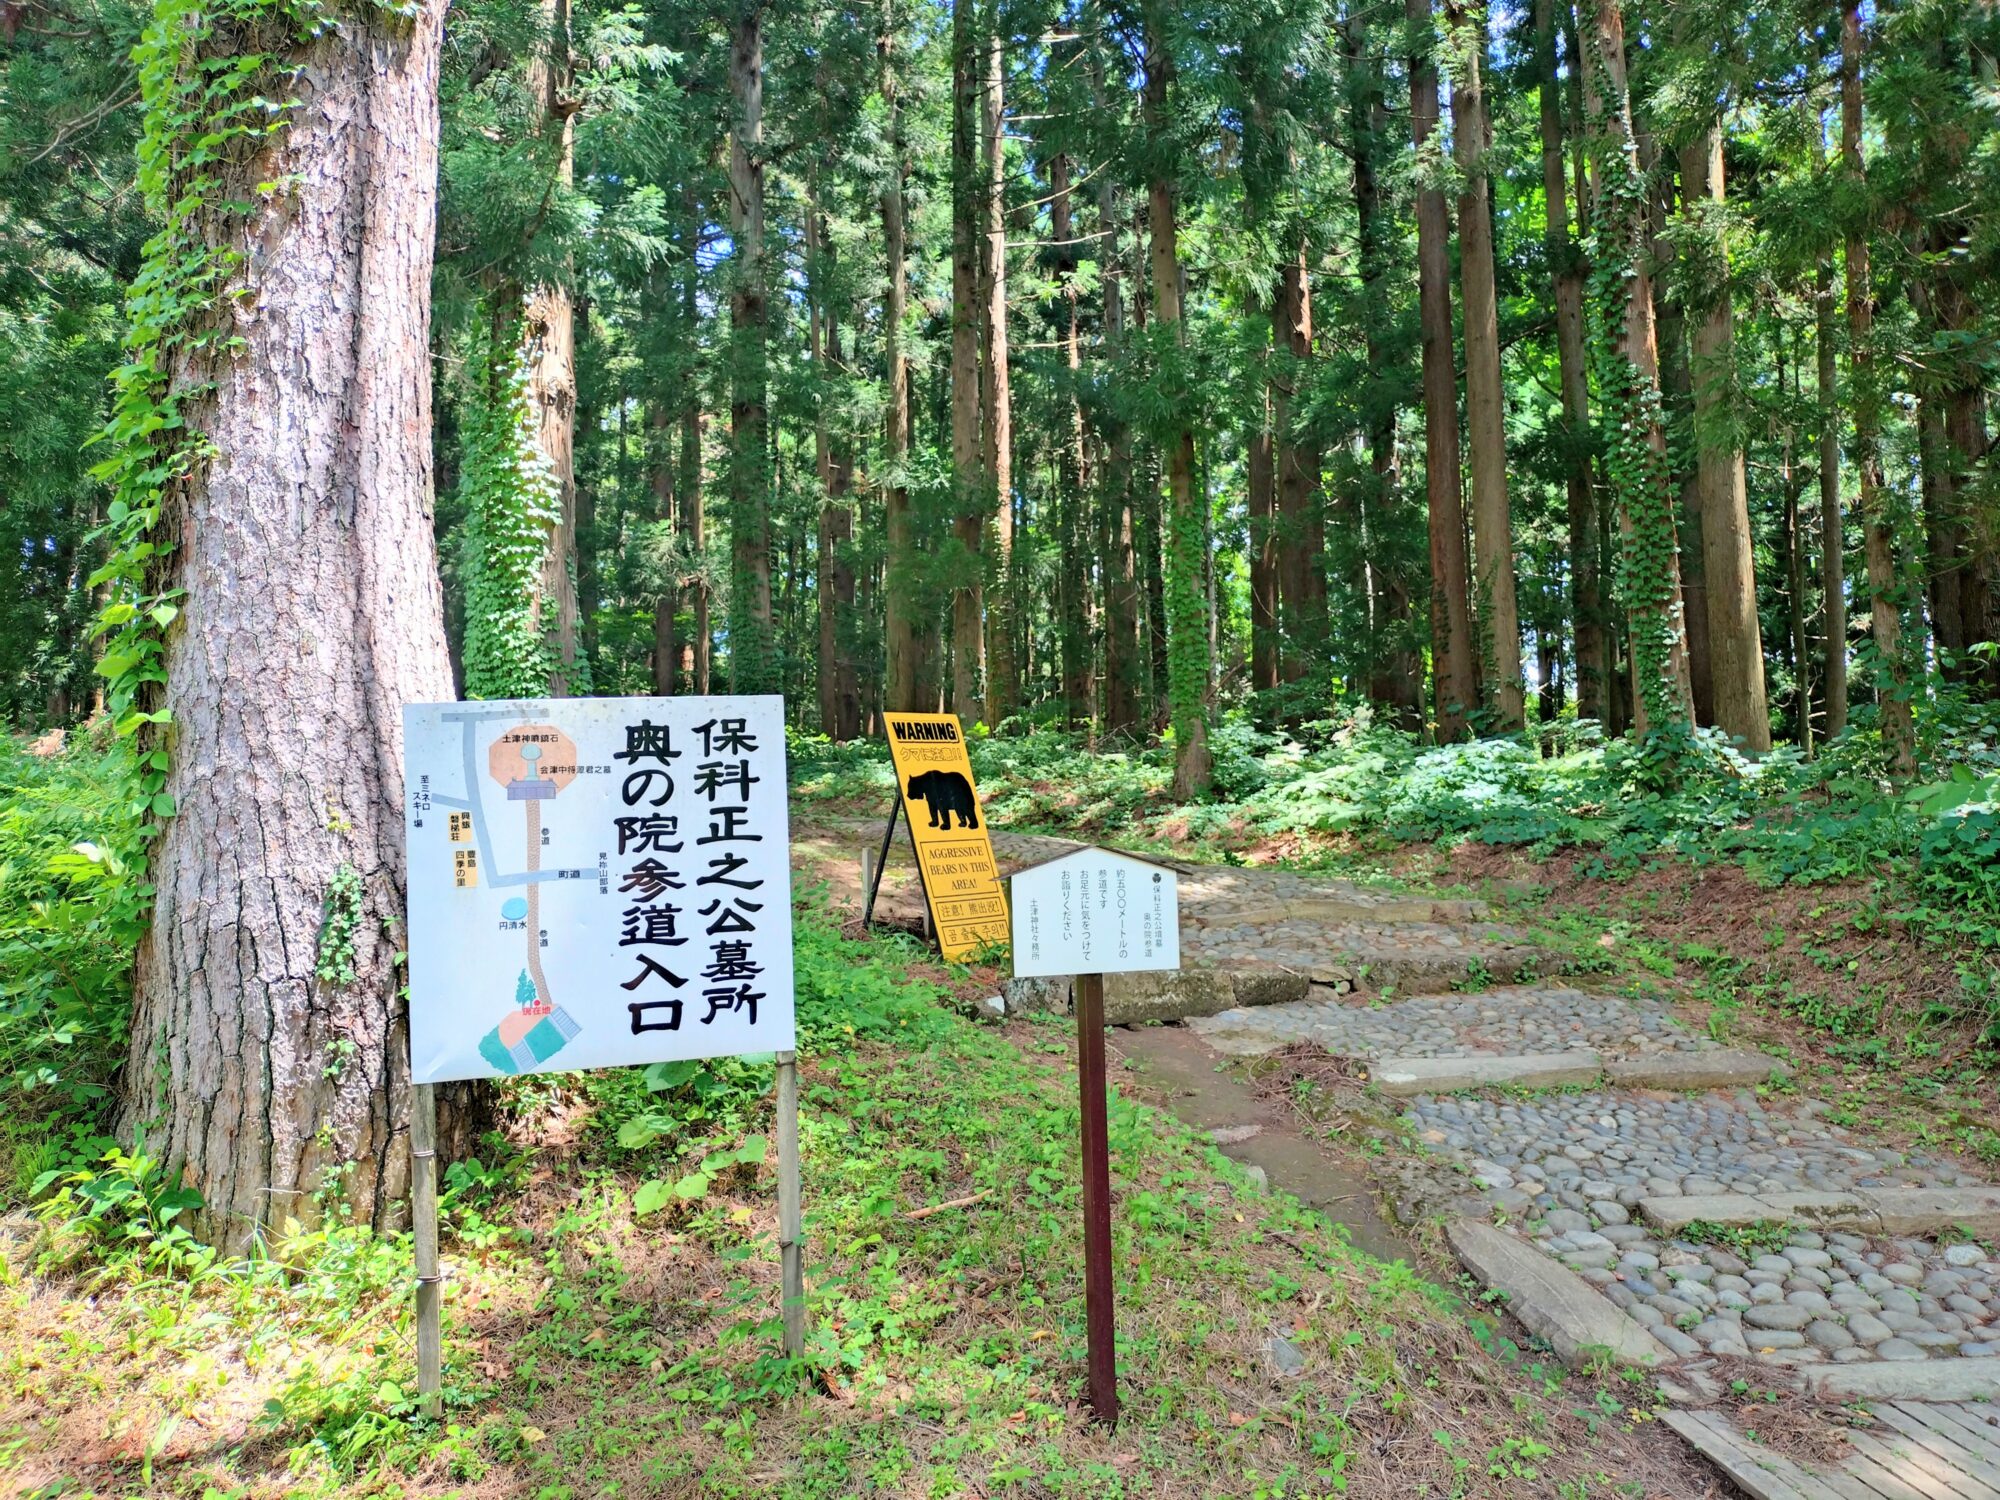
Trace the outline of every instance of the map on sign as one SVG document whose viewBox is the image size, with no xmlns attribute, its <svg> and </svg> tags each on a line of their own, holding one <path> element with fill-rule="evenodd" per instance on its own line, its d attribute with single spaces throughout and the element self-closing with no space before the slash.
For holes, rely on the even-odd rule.
<svg viewBox="0 0 2000 1500">
<path fill-rule="evenodd" d="M 1011 877 L 1013 974 L 1018 977 L 1047 977 L 1179 969 L 1177 873 L 1171 868 L 1113 850 L 1085 847 L 1016 871 Z"/>
<path fill-rule="evenodd" d="M 952 960 L 968 959 L 984 948 L 1008 941 L 1007 909 L 959 723 L 954 715 L 889 713 L 884 715 L 893 761 L 932 920 L 942 954 Z"/>
<path fill-rule="evenodd" d="M 420 1083 L 791 1049 L 794 1043 L 789 852 L 782 704 L 774 697 L 579 699 L 410 705 L 405 708 L 412 1078 Z"/>
</svg>

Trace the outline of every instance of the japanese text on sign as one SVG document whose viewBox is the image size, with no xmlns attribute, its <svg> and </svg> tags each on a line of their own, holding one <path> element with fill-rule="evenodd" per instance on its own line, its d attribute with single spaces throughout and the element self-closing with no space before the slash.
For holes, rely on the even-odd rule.
<svg viewBox="0 0 2000 1500">
<path fill-rule="evenodd" d="M 794 1046 L 790 888 L 782 704 L 776 697 L 539 700 L 408 706 L 405 711 L 413 1081 L 422 1082 L 784 1050 Z"/>
</svg>

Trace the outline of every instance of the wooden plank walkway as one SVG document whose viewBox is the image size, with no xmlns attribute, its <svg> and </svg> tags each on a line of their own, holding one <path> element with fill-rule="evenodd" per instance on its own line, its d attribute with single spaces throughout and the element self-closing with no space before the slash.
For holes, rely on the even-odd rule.
<svg viewBox="0 0 2000 1500">
<path fill-rule="evenodd" d="M 2000 1500 L 2000 1406 L 1907 1402 L 1870 1404 L 1879 1425 L 1871 1431 L 1850 1431 L 1851 1455 L 1837 1467 L 1805 1465 L 1783 1457 L 1745 1435 L 1721 1413 L 1710 1411 L 1672 1411 L 1661 1419 L 1756 1500 Z"/>
</svg>

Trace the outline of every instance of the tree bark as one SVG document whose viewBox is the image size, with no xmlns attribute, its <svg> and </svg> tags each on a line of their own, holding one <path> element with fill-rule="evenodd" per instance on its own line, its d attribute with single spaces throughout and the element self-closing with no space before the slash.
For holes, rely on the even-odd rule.
<svg viewBox="0 0 2000 1500">
<path fill-rule="evenodd" d="M 1370 400 L 1367 421 L 1370 478 L 1361 509 L 1366 591 L 1370 619 L 1368 696 L 1396 725 L 1414 731 L 1423 726 L 1421 663 L 1410 639 L 1410 584 L 1394 555 L 1381 543 L 1401 502 L 1400 454 L 1396 431 L 1398 402 L 1382 390 Z M 1365 352 L 1369 369 L 1379 381 L 1394 363 L 1386 339 L 1393 325 L 1389 291 L 1391 226 L 1383 209 L 1377 163 L 1386 134 L 1388 115 L 1381 58 L 1368 54 L 1365 14 L 1358 9 L 1351 12 L 1341 26 L 1351 94 L 1350 125 L 1354 140 L 1352 190 L 1355 203 Z"/>
<path fill-rule="evenodd" d="M 1449 278 L 1448 213 L 1443 191 L 1435 185 L 1437 148 L 1426 149 L 1439 125 L 1439 94 L 1433 44 L 1431 0 L 1406 0 L 1406 12 L 1413 30 L 1423 34 L 1419 52 L 1410 59 L 1412 136 L 1423 175 L 1416 193 L 1419 291 L 1426 446 L 1426 479 L 1432 591 L 1431 618 L 1435 712 L 1439 740 L 1463 739 L 1479 695 L 1470 612 Z"/>
<path fill-rule="evenodd" d="M 195 231 L 240 255 L 230 300 L 234 351 L 177 355 L 169 375 L 181 391 L 214 385 L 182 409 L 213 455 L 165 497 L 166 587 L 186 590 L 166 639 L 164 704 L 173 714 L 166 788 L 178 805 L 152 849 L 153 919 L 137 955 L 133 1017 L 118 1129 L 202 1195 L 203 1208 L 180 1223 L 233 1252 L 292 1216 L 309 1223 L 333 1182 L 359 1219 L 386 1229 L 408 1184 L 408 1049 L 400 963 L 405 885 L 401 709 L 452 695 L 433 529 L 429 320 L 438 152 L 437 82 L 444 7 L 433 2 L 407 18 L 365 9 L 280 50 L 272 65 L 296 107 L 248 159 L 210 164 L 223 198 L 259 205 L 244 215 L 200 206 Z M 344 869 L 360 874 L 351 982 L 315 974 L 333 880 Z M 181 76 L 211 60 L 203 41 L 190 41 Z M 278 196 L 254 191 L 266 179 L 288 184 Z"/>
<path fill-rule="evenodd" d="M 671 443 L 676 426 L 673 414 L 663 404 L 655 403 L 649 411 L 647 452 L 655 524 L 665 529 L 675 524 L 675 463 Z M 655 695 L 668 696 L 675 692 L 679 650 L 676 641 L 677 579 L 666 579 L 652 605 L 653 643 L 650 662 Z"/>
<path fill-rule="evenodd" d="M 1599 314 L 1608 356 L 1603 360 L 1613 488 L 1617 499 L 1621 542 L 1627 553 L 1627 615 L 1630 622 L 1634 724 L 1641 734 L 1691 719 L 1692 706 L 1686 641 L 1682 630 L 1674 500 L 1670 491 L 1654 324 L 1652 276 L 1645 250 L 1647 203 L 1627 88 L 1621 0 L 1595 0 L 1592 32 L 1583 49 L 1585 108 L 1596 138 L 1598 236 L 1621 273 Z"/>
<path fill-rule="evenodd" d="M 833 280 L 833 254 L 817 199 L 816 178 L 809 176 L 806 251 L 808 270 L 808 353 L 818 386 L 815 420 L 815 457 L 822 496 L 816 559 L 817 664 L 816 685 L 822 732 L 839 744 L 860 734 L 860 687 L 852 647 L 856 581 L 851 553 L 853 517 L 850 507 L 854 461 L 844 436 L 831 430 L 826 415 L 830 385 L 837 376 L 841 359 Z"/>
<path fill-rule="evenodd" d="M 1680 155 L 1685 210 L 1705 231 L 1699 238 L 1712 252 L 1689 268 L 1690 314 L 1694 320 L 1692 340 L 1693 413 L 1715 725 L 1749 750 L 1763 752 L 1772 748 L 1743 451 L 1731 406 L 1735 364 L 1733 316 L 1728 260 L 1721 219 L 1727 202 L 1720 123 L 1712 122 Z"/>
<path fill-rule="evenodd" d="M 1133 447 L 1129 426 L 1114 416 L 1106 439 L 1109 461 L 1099 466 L 1100 547 L 1104 571 L 1104 726 L 1108 736 L 1129 737 L 1139 730 L 1139 653 L 1134 514 L 1131 499 L 1133 479 Z M 1099 269 L 1103 303 L 1103 359 L 1113 370 L 1124 354 L 1123 271 L 1120 250 L 1120 213 L 1112 174 L 1099 172 L 1097 186 Z M 1101 60 L 1092 52 L 1093 88 L 1100 112 L 1105 108 Z"/>
<path fill-rule="evenodd" d="M 1577 717 L 1604 722 L 1608 711 L 1605 688 L 1610 669 L 1603 626 L 1595 492 L 1589 433 L 1587 370 L 1583 316 L 1583 257 L 1570 229 L 1561 86 L 1557 68 L 1555 0 L 1536 0 L 1535 12 L 1547 256 L 1550 265 L 1561 396 Z"/>
<path fill-rule="evenodd" d="M 1324 621 L 1324 526 L 1321 508 L 1322 449 L 1307 431 L 1297 430 L 1297 392 L 1314 355 L 1310 279 L 1302 226 L 1294 234 L 1295 244 L 1282 265 L 1276 294 L 1279 380 L 1274 385 L 1273 415 L 1277 485 L 1279 555 L 1280 671 L 1286 681 L 1301 681 L 1326 653 Z"/>
<path fill-rule="evenodd" d="M 1702 543 L 1701 489 L 1698 469 L 1693 462 L 1693 386 L 1688 349 L 1687 323 L 1677 276 L 1678 247 L 1666 238 L 1673 211 L 1677 170 L 1663 165 L 1655 138 L 1647 130 L 1634 128 L 1641 167 L 1654 189 L 1648 197 L 1647 233 L 1642 253 L 1652 269 L 1662 423 L 1666 432 L 1669 480 L 1678 499 L 1677 527 L 1681 626 L 1685 642 L 1694 723 L 1705 726 L 1714 724 L 1714 696 L 1710 654 L 1706 571 Z"/>
<path fill-rule="evenodd" d="M 877 44 L 891 158 L 889 179 L 881 194 L 881 213 L 887 273 L 883 316 L 887 391 L 886 438 L 887 471 L 883 484 L 885 559 L 885 644 L 887 691 L 884 706 L 891 711 L 922 711 L 918 690 L 919 645 L 913 594 L 917 563 L 908 489 L 904 478 L 911 438 L 908 362 L 903 343 L 908 291 L 905 245 L 904 181 L 906 170 L 895 43 L 898 28 L 895 0 L 885 0 L 883 30 Z"/>
<path fill-rule="evenodd" d="M 530 381 L 529 397 L 538 419 L 537 443 L 558 484 L 558 514 L 543 561 L 544 624 L 551 649 L 550 694 L 558 698 L 589 689 L 588 666 L 580 667 L 580 614 L 576 575 L 576 489 L 574 470 L 576 383 L 574 312 L 567 286 L 550 282 L 530 289 L 523 303 L 524 350 Z M 527 89 L 537 103 L 537 134 L 557 133 L 557 181 L 566 190 L 573 180 L 573 107 L 564 96 L 570 73 L 570 0 L 540 0 L 542 38 L 527 64 Z"/>
<path fill-rule="evenodd" d="M 1066 403 L 1068 427 L 1056 449 L 1057 501 L 1060 507 L 1060 551 L 1062 571 L 1058 592 L 1060 688 L 1065 723 L 1072 727 L 1089 723 L 1093 696 L 1089 652 L 1090 578 L 1083 521 L 1091 482 L 1084 416 L 1080 396 L 1082 373 L 1077 251 L 1071 200 L 1071 163 L 1067 153 L 1057 152 L 1049 160 L 1051 228 L 1062 301 L 1062 345 L 1070 389 Z"/>
<path fill-rule="evenodd" d="M 1251 684 L 1253 691 L 1266 692 L 1276 688 L 1280 677 L 1279 646 L 1280 563 L 1277 525 L 1275 420 L 1268 337 L 1260 347 L 1262 411 L 1246 440 L 1247 528 L 1251 646 Z M 1253 292 L 1251 312 L 1261 312 Z"/>
<path fill-rule="evenodd" d="M 729 162 L 730 224 L 735 256 L 730 295 L 731 412 L 729 489 L 732 583 L 729 605 L 729 679 L 732 693 L 766 693 L 783 689 L 772 601 L 769 438 L 767 419 L 768 347 L 762 99 L 763 81 L 762 0 L 747 0 L 732 32 L 729 67 L 732 113 Z"/>
<path fill-rule="evenodd" d="M 1205 518 L 1193 486 L 1194 444 L 1185 411 L 1180 411 L 1162 442 L 1166 452 L 1168 500 L 1163 587 L 1168 632 L 1169 692 L 1175 735 L 1174 797 L 1186 802 L 1206 791 L 1212 774 L 1207 739 L 1207 706 L 1211 661 L 1202 593 L 1207 553 Z M 1156 317 L 1177 345 L 1184 341 L 1173 182 L 1163 162 L 1158 162 L 1148 184 L 1152 285 Z M 1164 131 L 1172 66 L 1160 30 L 1158 15 L 1147 12 L 1143 113 L 1149 131 Z M 1183 402 L 1190 393 L 1176 392 Z"/>
<path fill-rule="evenodd" d="M 1447 0 L 1446 13 L 1455 34 L 1460 73 L 1452 94 L 1454 153 L 1464 181 L 1458 206 L 1464 336 L 1467 437 L 1470 450 L 1475 601 L 1480 617 L 1483 697 L 1496 729 L 1509 733 L 1525 727 L 1525 703 L 1506 466 L 1504 393 L 1498 335 L 1490 186 L 1486 165 L 1492 135 L 1482 80 L 1486 35 L 1482 13 L 1469 13 L 1459 0 Z"/>
<path fill-rule="evenodd" d="M 1019 671 L 1015 646 L 1017 581 L 1013 571 L 1014 502 L 1012 413 L 1009 359 L 1005 199 L 1004 58 L 998 4 L 991 5 L 988 21 L 982 101 L 981 143 L 985 173 L 982 209 L 984 219 L 982 284 L 982 470 L 990 488 L 989 508 L 993 525 L 990 586 L 985 625 L 986 676 L 985 718 L 994 727 L 1014 713 L 1019 701 Z"/>
<path fill-rule="evenodd" d="M 1876 660 L 1874 676 L 1883 746 L 1894 775 L 1906 778 L 1914 774 L 1914 733 L 1910 698 L 1913 690 L 1901 636 L 1900 587 L 1894 550 L 1893 523 L 1883 482 L 1879 433 L 1881 397 L 1874 365 L 1873 332 L 1874 302 L 1866 226 L 1860 224 L 1848 234 L 1844 256 L 1850 339 L 1849 361 L 1853 459 L 1857 473 Z M 1863 104 L 1861 72 L 1864 43 L 1857 0 L 1842 0 L 1841 106 L 1843 168 L 1855 186 L 1865 192 L 1866 174 L 1861 151 Z"/>
<path fill-rule="evenodd" d="M 980 85 L 976 41 L 977 0 L 953 0 L 951 152 L 952 243 L 951 248 L 951 412 L 953 472 L 957 499 L 953 530 L 964 556 L 957 559 L 959 575 L 952 592 L 952 711 L 969 724 L 979 716 L 978 682 L 984 645 L 982 572 L 985 478 L 982 472 L 979 267 L 980 201 L 984 191 L 977 174 L 976 117 Z"/>
<path fill-rule="evenodd" d="M 1844 524 L 1840 488 L 1840 422 L 1835 345 L 1834 287 L 1830 263 L 1822 261 L 1816 277 L 1815 310 L 1816 394 L 1818 417 L 1818 486 L 1821 515 L 1820 575 L 1825 634 L 1823 667 L 1824 733 L 1829 740 L 1845 731 L 1848 713 L 1847 613 L 1844 546 Z"/>
</svg>

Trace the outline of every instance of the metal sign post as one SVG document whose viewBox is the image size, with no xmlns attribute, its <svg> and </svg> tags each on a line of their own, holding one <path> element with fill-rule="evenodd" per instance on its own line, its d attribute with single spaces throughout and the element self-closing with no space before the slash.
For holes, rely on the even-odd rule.
<svg viewBox="0 0 2000 1500">
<path fill-rule="evenodd" d="M 1111 1426 L 1118 1418 L 1103 975 L 1113 973 L 1179 969 L 1177 874 L 1169 867 L 1113 851 L 1086 848 L 1016 871 L 1010 879 L 1011 949 L 1016 977 L 1072 977 L 1078 1052 L 1088 1399 L 1096 1419 Z"/>
<path fill-rule="evenodd" d="M 410 1135 L 413 1163 L 412 1209 L 416 1273 L 416 1322 L 419 1406 L 424 1415 L 435 1418 L 442 1413 L 441 1369 L 442 1365 L 441 1290 L 437 1180 L 435 1087 L 427 1083 L 414 1086 Z"/>
</svg>

